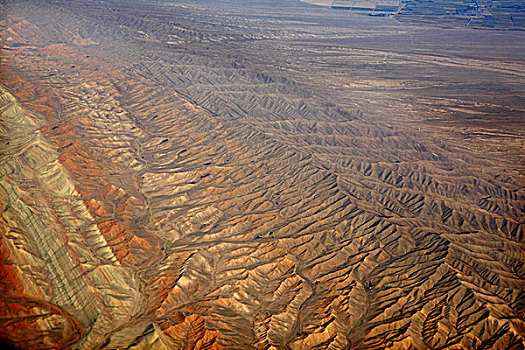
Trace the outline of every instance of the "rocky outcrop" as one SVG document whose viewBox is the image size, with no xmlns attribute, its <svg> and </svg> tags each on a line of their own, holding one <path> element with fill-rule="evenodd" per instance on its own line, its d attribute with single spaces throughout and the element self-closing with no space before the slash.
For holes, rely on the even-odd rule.
<svg viewBox="0 0 525 350">
<path fill-rule="evenodd" d="M 0 127 L 3 136 L 0 146 L 2 150 L 0 196 L 2 204 L 2 244 L 3 266 L 8 278 L 4 283 L 5 293 L 2 297 L 5 331 L 8 340 L 20 342 L 26 347 L 45 346 L 65 347 L 78 340 L 82 334 L 87 336 L 79 343 L 88 348 L 95 345 L 91 339 L 97 339 L 107 331 L 108 324 L 126 323 L 140 309 L 141 295 L 135 291 L 137 284 L 131 271 L 122 267 L 99 230 L 66 170 L 58 160 L 58 152 L 43 136 L 37 119 L 21 107 L 9 92 L 2 86 L 0 95 L 1 111 Z M 28 327 L 34 331 L 19 334 L 24 327 Z M 51 331 L 51 337 L 43 336 Z M 35 334 L 43 334 L 41 340 Z"/>
</svg>

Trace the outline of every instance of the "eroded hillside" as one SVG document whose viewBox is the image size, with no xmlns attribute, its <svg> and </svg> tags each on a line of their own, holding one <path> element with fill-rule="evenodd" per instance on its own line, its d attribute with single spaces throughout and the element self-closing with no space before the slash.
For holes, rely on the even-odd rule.
<svg viewBox="0 0 525 350">
<path fill-rule="evenodd" d="M 0 337 L 24 348 L 132 349 L 524 349 L 525 330 L 525 274 L 523 162 L 524 68 L 522 38 L 513 34 L 436 29 L 410 27 L 385 19 L 353 17 L 311 8 L 294 1 L 241 3 L 171 2 L 123 1 L 93 2 L 79 1 L 8 1 L 2 3 L 0 128 L 1 278 Z M 468 48 L 440 41 L 440 35 L 470 42 Z"/>
</svg>

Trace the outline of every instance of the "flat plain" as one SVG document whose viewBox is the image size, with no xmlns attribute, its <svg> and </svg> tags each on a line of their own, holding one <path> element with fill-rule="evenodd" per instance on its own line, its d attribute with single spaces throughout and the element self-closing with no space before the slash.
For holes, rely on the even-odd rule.
<svg viewBox="0 0 525 350">
<path fill-rule="evenodd" d="M 0 3 L 0 339 L 21 349 L 525 349 L 525 161 L 525 38 L 522 27 L 473 29 L 460 20 L 445 25 L 433 17 L 376 17 L 286 0 L 163 1 L 13 0 Z"/>
</svg>

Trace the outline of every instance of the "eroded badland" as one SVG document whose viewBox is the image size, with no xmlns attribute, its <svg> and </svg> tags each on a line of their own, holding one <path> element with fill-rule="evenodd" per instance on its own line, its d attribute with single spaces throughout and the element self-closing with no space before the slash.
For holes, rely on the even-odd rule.
<svg viewBox="0 0 525 350">
<path fill-rule="evenodd" d="M 0 337 L 17 348 L 38 349 L 523 349 L 525 336 L 524 155 L 525 59 L 523 30 L 476 29 L 414 21 L 375 17 L 309 5 L 295 0 L 227 1 L 19 1 L 1 1 L 0 36 Z"/>
</svg>

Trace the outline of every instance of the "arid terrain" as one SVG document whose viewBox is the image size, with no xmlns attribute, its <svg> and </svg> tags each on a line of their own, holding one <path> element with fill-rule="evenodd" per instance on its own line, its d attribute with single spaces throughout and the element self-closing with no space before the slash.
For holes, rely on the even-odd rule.
<svg viewBox="0 0 525 350">
<path fill-rule="evenodd" d="M 525 349 L 525 39 L 520 1 L 495 1 L 515 11 L 512 24 L 472 27 L 426 15 L 372 16 L 307 4 L 298 0 L 142 1 L 108 0 L 0 0 L 0 340 L 19 349 L 483 349 Z"/>
<path fill-rule="evenodd" d="M 525 2 L 514 0 L 300 0 L 311 5 L 353 12 L 365 13 L 371 16 L 393 16 L 399 21 L 408 23 L 450 27 L 460 27 L 492 29 L 525 30 Z"/>
</svg>

